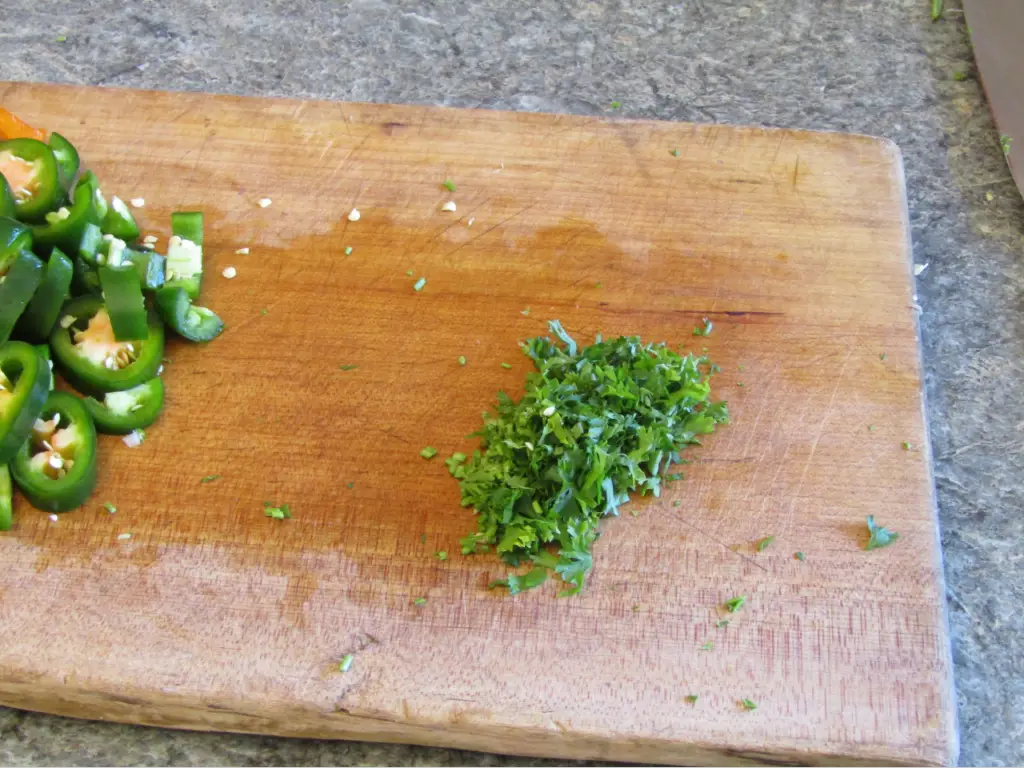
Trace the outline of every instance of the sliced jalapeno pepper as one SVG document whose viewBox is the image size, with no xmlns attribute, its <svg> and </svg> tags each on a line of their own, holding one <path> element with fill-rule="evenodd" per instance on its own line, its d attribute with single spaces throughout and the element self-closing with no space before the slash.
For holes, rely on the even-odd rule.
<svg viewBox="0 0 1024 768">
<path fill-rule="evenodd" d="M 155 303 L 160 314 L 166 324 L 178 334 L 189 341 L 198 342 L 208 342 L 220 334 L 224 327 L 222 320 L 212 311 L 204 307 L 194 306 L 184 288 L 169 283 L 155 293 Z"/>
<path fill-rule="evenodd" d="M 135 240 L 139 236 L 140 232 L 133 215 L 124 202 L 118 196 L 113 196 L 110 201 L 108 211 L 101 225 L 103 231 L 125 241 Z"/>
<path fill-rule="evenodd" d="M 41 282 L 17 323 L 16 330 L 33 342 L 41 342 L 46 340 L 56 323 L 63 305 L 68 295 L 73 276 L 73 264 L 65 254 L 55 248 L 51 253 Z"/>
<path fill-rule="evenodd" d="M 7 463 L 15 454 L 28 437 L 34 423 L 41 411 L 50 387 L 51 376 L 49 367 L 33 346 L 22 342 L 8 342 L 0 347 L 0 464 Z"/>
<path fill-rule="evenodd" d="M 88 222 L 83 229 L 81 238 L 76 252 L 90 265 L 96 265 L 99 252 L 103 244 L 103 232 L 96 223 Z"/>
<path fill-rule="evenodd" d="M 50 346 L 57 366 L 64 375 L 79 391 L 94 394 L 130 389 L 154 377 L 161 363 L 164 349 L 164 327 L 154 312 L 150 311 L 148 317 L 148 336 L 147 340 L 121 342 L 116 340 L 107 309 L 101 296 L 89 295 L 73 299 L 64 306 L 61 317 L 50 336 Z"/>
<path fill-rule="evenodd" d="M 79 506 L 87 500 L 95 487 L 97 479 L 97 436 L 92 417 L 80 399 L 66 392 L 53 391 L 47 399 L 39 421 L 34 423 L 30 438 L 22 443 L 11 465 L 14 481 L 31 504 L 40 509 L 51 512 L 65 512 Z"/>
<path fill-rule="evenodd" d="M 120 342 L 124 341 L 145 340 L 148 336 L 147 312 L 143 295 L 141 282 L 137 269 L 131 264 L 124 264 L 117 266 L 99 266 L 100 282 L 115 339 Z"/>
<path fill-rule="evenodd" d="M 30 250 L 32 246 L 32 233 L 29 227 L 9 217 L 0 217 L 0 276 L 4 276 L 17 255 L 23 251 Z"/>
<path fill-rule="evenodd" d="M 0 531 L 8 531 L 12 528 L 13 509 L 12 486 L 8 465 L 4 464 L 0 466 Z"/>
<path fill-rule="evenodd" d="M 41 221 L 46 213 L 55 208 L 62 194 L 55 157 L 49 146 L 39 140 L 28 138 L 16 138 L 0 143 L 0 171 L 10 185 L 14 197 L 16 217 L 21 220 L 34 222 Z"/>
<path fill-rule="evenodd" d="M 43 279 L 44 265 L 31 251 L 22 251 L 15 258 L 0 283 L 0 345 L 8 340 L 18 319 L 32 298 Z"/>
<path fill-rule="evenodd" d="M 67 139 L 57 132 L 52 132 L 50 136 L 48 142 L 56 161 L 59 179 L 63 188 L 70 194 L 80 166 L 80 159 L 77 150 Z"/>
<path fill-rule="evenodd" d="M 51 375 L 49 389 L 51 392 L 54 388 L 54 379 L 52 374 L 53 366 L 49 345 L 46 343 L 33 345 L 37 352 L 41 355 L 50 371 Z"/>
<path fill-rule="evenodd" d="M 95 226 L 98 232 L 98 225 L 102 219 L 95 197 L 96 183 L 95 175 L 88 171 L 78 183 L 73 193 L 71 207 L 63 207 L 45 214 L 45 223 L 33 225 L 33 240 L 38 251 L 57 246 L 70 255 L 77 253 L 82 245 L 86 231 L 88 226 Z"/>
<path fill-rule="evenodd" d="M 101 401 L 91 397 L 85 398 L 83 402 L 93 418 L 99 432 L 109 434 L 127 434 L 136 429 L 141 429 L 149 426 L 156 420 L 162 410 L 164 399 L 164 385 L 161 377 L 157 377 L 128 390 L 107 393 Z"/>
<path fill-rule="evenodd" d="M 9 185 L 4 176 L 0 173 L 0 217 L 6 217 L 13 218 L 15 214 L 15 206 L 14 197 Z"/>
<path fill-rule="evenodd" d="M 72 286 L 72 294 L 76 296 L 99 294 L 101 289 L 98 272 L 96 267 L 88 263 L 80 256 L 76 256 L 73 261 L 74 271 Z"/>
<path fill-rule="evenodd" d="M 166 285 L 183 288 L 191 299 L 196 300 L 200 293 L 203 268 L 203 214 L 199 212 L 176 212 L 171 215 L 172 235 L 169 241 L 166 262 Z"/>
<path fill-rule="evenodd" d="M 133 264 L 138 272 L 142 283 L 143 289 L 151 292 L 163 286 L 165 279 L 165 257 L 153 251 L 139 251 L 128 248 L 125 253 L 125 260 Z"/>
</svg>

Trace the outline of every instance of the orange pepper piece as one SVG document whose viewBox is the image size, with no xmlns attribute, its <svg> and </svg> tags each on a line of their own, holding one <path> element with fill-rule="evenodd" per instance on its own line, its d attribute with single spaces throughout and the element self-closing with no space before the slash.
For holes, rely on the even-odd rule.
<svg viewBox="0 0 1024 768">
<path fill-rule="evenodd" d="M 35 128 L 0 106 L 0 139 L 5 140 L 19 138 L 30 138 L 42 141 L 46 141 L 46 132 L 40 129 Z"/>
</svg>

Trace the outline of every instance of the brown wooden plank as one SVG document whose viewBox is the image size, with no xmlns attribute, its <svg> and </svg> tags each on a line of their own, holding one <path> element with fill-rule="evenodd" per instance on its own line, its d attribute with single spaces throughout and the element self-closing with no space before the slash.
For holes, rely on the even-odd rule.
<svg viewBox="0 0 1024 768">
<path fill-rule="evenodd" d="M 20 504 L 15 529 L 0 539 L 1 702 L 24 708 L 177 727 L 413 742 L 528 754 L 659 762 L 738 763 L 757 761 L 942 764 L 955 760 L 956 741 L 940 557 L 922 407 L 902 165 L 894 145 L 865 136 L 376 105 L 319 103 L 12 84 L 0 90 L 2 105 L 74 139 L 110 193 L 145 198 L 144 231 L 166 238 L 171 210 L 205 209 L 210 266 L 203 301 L 221 312 L 229 330 L 210 347 L 171 344 L 166 413 L 138 450 L 104 439 L 100 487 L 89 506 L 53 522 Z M 729 400 L 734 419 L 695 454 L 686 479 L 659 500 L 635 503 L 639 516 L 606 521 L 586 593 L 559 601 L 550 587 L 512 598 L 484 588 L 503 569 L 492 557 L 461 558 L 456 542 L 473 524 L 441 462 L 419 459 L 420 447 L 461 450 L 499 387 L 518 394 L 527 366 L 516 341 L 543 331 L 557 317 L 579 338 L 623 333 L 708 349 L 723 368 L 715 393 Z M 891 548 L 864 553 L 867 514 L 902 534 Z M 715 629 L 721 602 L 742 593 L 748 602 L 727 629 Z M 263 500 L 292 503 L 295 518 L 281 523 L 262 516 Z M 707 340 L 690 335 L 705 315 L 716 324 Z M 356 661 L 348 674 L 335 672 L 335 661 L 351 651 Z M 760 554 L 753 543 L 768 534 L 777 540 Z M 227 264 L 239 269 L 233 282 L 218 277 Z M 449 197 L 459 204 L 455 214 L 438 210 Z"/>
</svg>

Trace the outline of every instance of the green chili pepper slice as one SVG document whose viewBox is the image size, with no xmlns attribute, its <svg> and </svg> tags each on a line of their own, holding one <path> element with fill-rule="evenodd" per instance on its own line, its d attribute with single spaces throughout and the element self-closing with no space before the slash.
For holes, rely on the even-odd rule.
<svg viewBox="0 0 1024 768">
<path fill-rule="evenodd" d="M 13 520 L 13 509 L 12 486 L 8 465 L 4 464 L 0 466 L 0 531 L 8 531 L 11 529 Z"/>
<path fill-rule="evenodd" d="M 67 139 L 57 132 L 51 132 L 48 144 L 53 153 L 57 166 L 58 176 L 62 187 L 70 194 L 80 167 L 80 159 L 77 150 Z"/>
<path fill-rule="evenodd" d="M 155 421 L 161 412 L 164 401 L 164 385 L 161 377 L 155 377 L 149 381 L 127 390 L 107 393 L 101 401 L 91 397 L 85 398 L 83 402 L 93 418 L 99 432 L 107 434 L 127 434 L 135 430 L 147 427 Z"/>
<path fill-rule="evenodd" d="M 42 221 L 46 213 L 55 208 L 62 195 L 55 156 L 48 145 L 35 139 L 19 138 L 0 142 L 0 171 L 8 181 L 14 196 L 15 214 L 18 219 L 31 222 Z"/>
<path fill-rule="evenodd" d="M 5 275 L 16 256 L 22 252 L 31 249 L 33 240 L 31 228 L 9 217 L 0 217 L 0 276 Z"/>
<path fill-rule="evenodd" d="M 72 295 L 77 296 L 99 294 L 101 290 L 99 276 L 96 266 L 90 264 L 80 256 L 76 256 L 73 261 L 74 271 L 72 285 Z"/>
<path fill-rule="evenodd" d="M 95 487 L 97 479 L 97 436 L 92 417 L 80 399 L 66 392 L 54 391 L 48 396 L 38 423 L 34 424 L 30 438 L 22 443 L 11 465 L 14 482 L 33 506 L 49 512 L 65 512 L 79 506 L 87 500 Z"/>
<path fill-rule="evenodd" d="M 118 341 L 115 337 L 107 307 L 100 296 L 90 295 L 76 298 L 64 305 L 61 317 L 50 336 L 50 344 L 55 363 L 62 374 L 80 391 L 94 395 L 130 389 L 154 377 L 162 361 L 164 349 L 164 327 L 154 312 L 148 312 L 148 337 L 142 341 Z"/>
<path fill-rule="evenodd" d="M 53 368 L 53 364 L 48 343 L 47 343 L 33 345 L 36 350 L 42 357 L 51 373 L 49 391 L 54 390 L 54 378 L 52 374 Z"/>
<path fill-rule="evenodd" d="M 116 341 L 145 340 L 148 336 L 147 312 L 143 295 L 141 282 L 138 272 L 132 264 L 123 264 L 119 266 L 100 266 L 99 271 L 100 283 Z"/>
<path fill-rule="evenodd" d="M 41 282 L 17 323 L 16 328 L 17 333 L 35 343 L 43 342 L 47 339 L 58 319 L 62 307 L 68 295 L 73 276 L 73 262 L 56 247 L 51 253 Z"/>
<path fill-rule="evenodd" d="M 171 215 L 172 235 L 169 241 L 166 259 L 166 285 L 183 288 L 192 300 L 197 299 L 200 293 L 203 267 L 203 214 L 199 212 L 176 212 Z"/>
<path fill-rule="evenodd" d="M 128 248 L 125 253 L 125 260 L 133 264 L 138 272 L 144 290 L 152 292 L 163 286 L 165 281 L 165 257 L 153 251 L 139 251 Z"/>
<path fill-rule="evenodd" d="M 84 242 L 88 226 L 98 230 L 98 225 L 102 220 L 95 193 L 97 181 L 92 172 L 86 172 L 75 188 L 70 207 L 63 207 L 45 214 L 45 223 L 33 225 L 32 229 L 34 242 L 38 250 L 57 247 L 72 255 L 79 252 Z M 96 242 L 92 250 L 93 254 L 99 245 L 100 232 L 95 236 Z"/>
<path fill-rule="evenodd" d="M 13 194 L 5 177 L 0 173 L 0 217 L 6 217 L 13 218 L 15 215 L 15 203 Z"/>
<path fill-rule="evenodd" d="M 220 334 L 224 327 L 222 320 L 212 311 L 204 307 L 194 306 L 186 290 L 179 285 L 169 283 L 155 293 L 155 304 L 164 322 L 176 333 L 189 341 L 198 342 L 208 342 Z"/>
<path fill-rule="evenodd" d="M 18 319 L 29 303 L 43 279 L 45 265 L 30 251 L 22 251 L 14 259 L 0 283 L 0 345 L 8 340 Z"/>
<path fill-rule="evenodd" d="M 118 196 L 113 196 L 110 201 L 108 211 L 103 220 L 101 227 L 104 233 L 111 234 L 115 237 L 125 241 L 132 241 L 139 237 L 140 232 L 133 215 L 124 202 Z"/>
<path fill-rule="evenodd" d="M 11 459 L 28 436 L 45 403 L 51 380 L 50 368 L 33 346 L 22 342 L 8 342 L 0 347 L 0 464 L 5 464 Z"/>
</svg>

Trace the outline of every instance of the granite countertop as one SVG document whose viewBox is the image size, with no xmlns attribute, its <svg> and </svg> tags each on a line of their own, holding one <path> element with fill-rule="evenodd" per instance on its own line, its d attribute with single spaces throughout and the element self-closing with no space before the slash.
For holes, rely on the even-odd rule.
<svg viewBox="0 0 1024 768">
<path fill-rule="evenodd" d="M 167 3 L 115 0 L 4 0 L 5 17 L 19 20 L 0 36 L 2 79 L 604 115 L 613 99 L 627 117 L 836 130 L 888 136 L 904 153 L 915 261 L 928 269 L 917 277 L 930 425 L 942 531 L 964 764 L 1012 765 L 1024 762 L 1024 678 L 1014 672 L 1024 663 L 1024 556 L 1017 551 L 1024 532 L 1024 375 L 1024 262 L 1024 205 L 1010 178 L 973 64 L 963 13 L 951 7 L 940 22 L 931 23 L 927 0 L 685 0 L 630 3 L 613 0 L 539 0 L 529 3 L 445 0 L 253 0 L 243 3 L 186 0 Z M 7 765 L 354 765 L 547 764 L 539 761 L 415 747 L 180 732 L 76 721 L 0 708 L 0 763 Z"/>
</svg>

